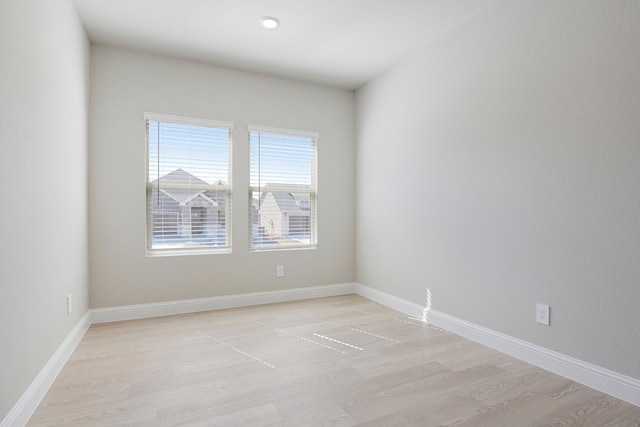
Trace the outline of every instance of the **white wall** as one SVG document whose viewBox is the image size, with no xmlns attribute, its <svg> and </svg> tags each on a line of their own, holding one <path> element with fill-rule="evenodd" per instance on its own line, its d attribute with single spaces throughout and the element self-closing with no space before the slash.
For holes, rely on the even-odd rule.
<svg viewBox="0 0 640 427">
<path fill-rule="evenodd" d="M 0 5 L 0 161 L 2 202 L 0 206 L 0 285 L 2 292 L 0 303 L 0 421 L 5 417 L 88 308 L 87 257 L 87 131 L 89 43 L 69 1 L 3 0 Z M 73 294 L 74 310 L 69 317 L 66 312 L 66 294 Z"/>
<path fill-rule="evenodd" d="M 427 289 L 431 290 L 434 309 L 639 379 L 640 332 L 638 312 L 640 305 L 640 25 L 640 1 L 536 1 L 520 2 L 498 1 L 424 51 L 419 52 L 358 91 L 356 96 L 357 136 L 357 281 L 425 306 Z M 551 328 L 533 323 L 535 302 L 551 304 Z"/>
<path fill-rule="evenodd" d="M 92 49 L 91 72 L 90 189 L 90 262 L 91 306 L 95 308 L 205 297 L 350 282 L 354 280 L 354 92 L 334 89 L 104 46 L 94 45 Z M 228 255 L 209 255 L 145 258 L 145 134 L 144 111 L 235 122 L 233 145 L 233 253 Z M 319 132 L 319 248 L 314 250 L 250 253 L 248 249 L 248 124 L 306 130 Z M 276 280 L 275 271 L 277 263 L 285 265 L 286 276 Z"/>
</svg>

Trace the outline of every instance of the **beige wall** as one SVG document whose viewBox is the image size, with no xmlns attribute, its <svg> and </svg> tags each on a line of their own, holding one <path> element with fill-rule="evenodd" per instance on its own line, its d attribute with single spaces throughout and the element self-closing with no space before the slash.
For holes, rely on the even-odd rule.
<svg viewBox="0 0 640 427">
<path fill-rule="evenodd" d="M 329 88 L 109 47 L 93 45 L 92 49 L 91 78 L 90 185 L 90 262 L 91 306 L 97 308 L 351 282 L 354 278 L 354 92 Z M 229 255 L 207 255 L 146 258 L 145 253 L 145 134 L 144 111 L 234 122 L 233 143 L 233 210 L 232 219 L 233 253 Z M 314 131 L 319 132 L 319 246 L 317 250 L 296 250 L 254 253 L 248 251 L 249 218 L 248 209 L 248 124 Z M 277 264 L 285 265 L 286 277 L 277 279 L 275 273 Z"/>
<path fill-rule="evenodd" d="M 425 306 L 427 287 L 431 292 L 434 309 L 615 371 L 640 379 L 640 330 L 637 311 L 640 306 L 640 2 L 628 1 L 540 1 L 514 2 L 504 0 L 494 4 L 427 49 L 417 53 L 358 91 L 356 98 L 357 132 L 357 281 Z M 535 302 L 551 304 L 551 328 L 533 323 Z"/>
<path fill-rule="evenodd" d="M 2 202 L 0 206 L 0 336 L 0 422 L 5 417 L 88 308 L 87 254 L 87 130 L 89 43 L 69 1 L 1 0 L 0 6 L 0 161 Z M 66 294 L 73 294 L 74 311 L 68 316 L 66 310 Z"/>
<path fill-rule="evenodd" d="M 0 283 L 4 294 L 0 302 L 0 379 L 12 387 L 0 387 L 0 420 L 5 416 L 88 308 L 90 280 L 91 306 L 97 308 L 357 281 L 423 305 L 429 288 L 434 309 L 640 379 L 637 309 L 640 304 L 640 123 L 639 4 L 633 1 L 497 2 L 436 43 L 413 56 L 358 91 L 355 101 L 351 92 L 102 46 L 92 47 L 89 158 L 87 173 L 87 117 L 89 74 L 89 45 L 68 0 L 10 0 L 0 2 L 0 167 L 2 171 L 0 215 Z M 235 121 L 234 148 L 233 254 L 145 258 L 144 111 Z M 248 145 L 246 127 L 250 124 L 319 131 L 319 248 L 315 251 L 248 252 Z M 534 302 L 551 304 L 551 328 L 533 323 Z M 66 315 L 66 294 L 74 295 L 74 313 Z M 287 277 L 275 279 L 275 265 L 284 263 Z M 87 204 L 90 243 L 87 247 Z"/>
</svg>

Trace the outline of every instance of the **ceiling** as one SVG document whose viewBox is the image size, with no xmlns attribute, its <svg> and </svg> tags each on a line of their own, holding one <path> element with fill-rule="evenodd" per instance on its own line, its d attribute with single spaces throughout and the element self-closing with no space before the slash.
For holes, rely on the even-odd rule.
<svg viewBox="0 0 640 427">
<path fill-rule="evenodd" d="M 197 0 L 73 0 L 91 40 L 95 42 L 267 74 L 349 89 L 357 88 L 397 63 L 410 52 L 425 46 L 462 23 L 494 0 Z M 259 21 L 264 16 L 276 16 L 282 24 L 277 30 L 264 30 Z"/>
</svg>

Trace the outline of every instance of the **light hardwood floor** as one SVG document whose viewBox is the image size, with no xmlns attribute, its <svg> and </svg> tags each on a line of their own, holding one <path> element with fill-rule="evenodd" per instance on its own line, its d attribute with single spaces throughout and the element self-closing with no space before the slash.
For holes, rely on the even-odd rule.
<svg viewBox="0 0 640 427">
<path fill-rule="evenodd" d="M 640 426 L 640 408 L 626 403 L 391 310 L 356 295 L 345 296 L 141 320 L 92 325 L 27 425 L 35 426 L 54 425 L 75 426 L 350 426 Z"/>
</svg>

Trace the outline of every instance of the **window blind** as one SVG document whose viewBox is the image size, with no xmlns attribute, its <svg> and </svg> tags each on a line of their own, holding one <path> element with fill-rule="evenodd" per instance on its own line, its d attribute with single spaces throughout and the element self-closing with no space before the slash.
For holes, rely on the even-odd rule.
<svg viewBox="0 0 640 427">
<path fill-rule="evenodd" d="M 250 192 L 251 250 L 259 250 L 299 248 L 315 248 L 317 244 L 317 133 L 257 126 L 249 126 L 250 161 Z"/>
<path fill-rule="evenodd" d="M 147 255 L 230 252 L 231 247 L 231 139 L 233 124 L 209 120 L 146 113 L 147 173 L 146 195 L 147 217 Z"/>
</svg>

